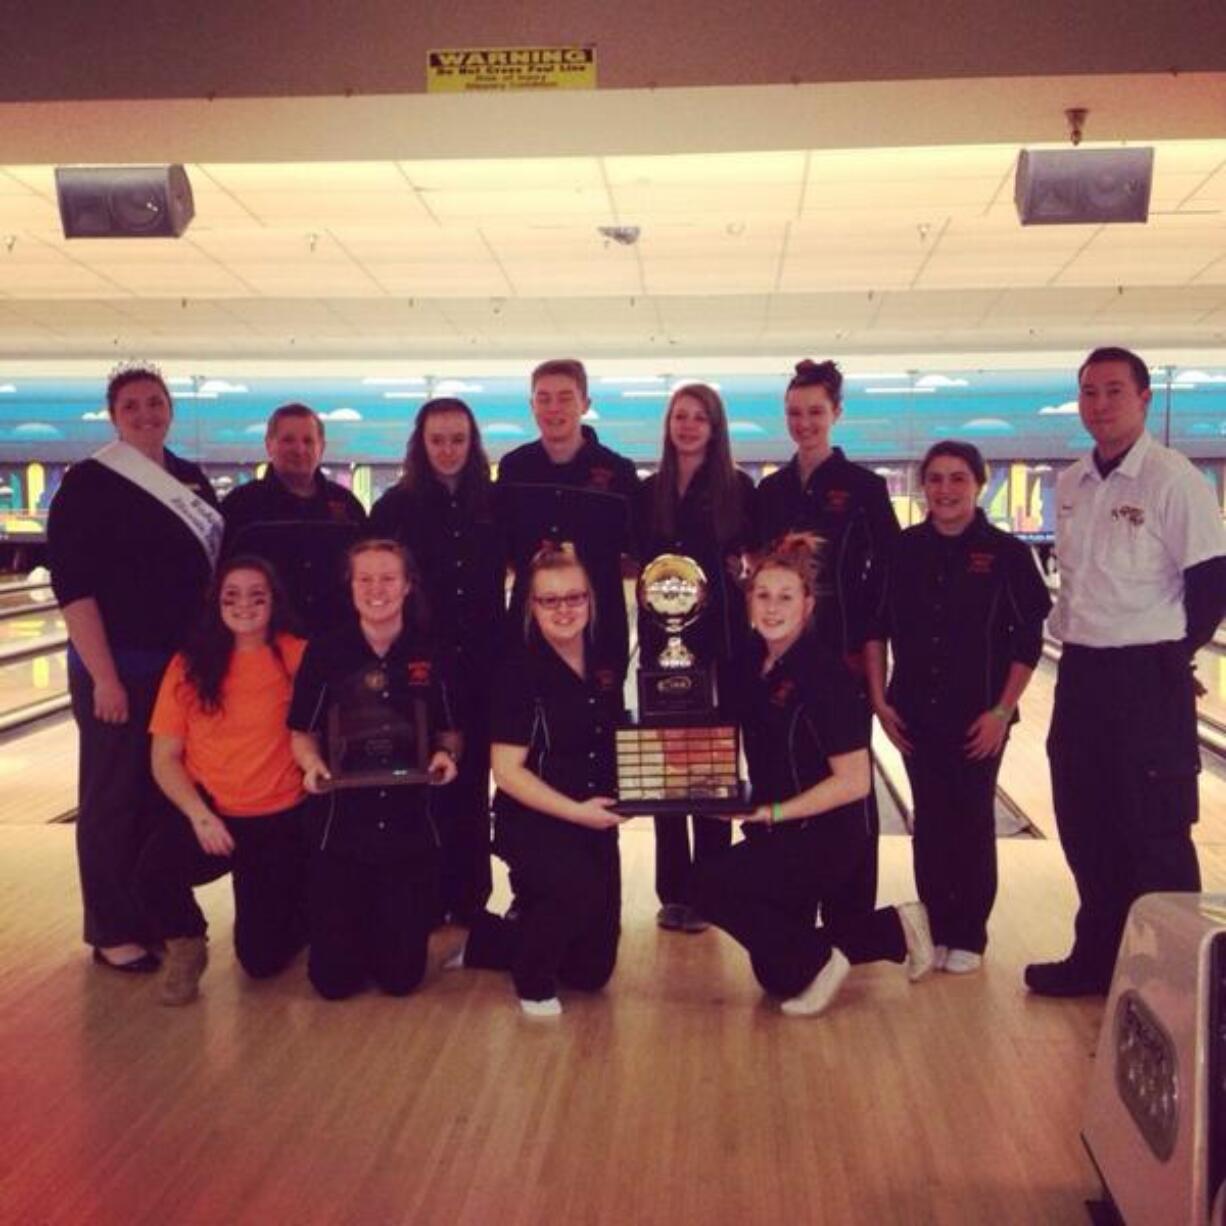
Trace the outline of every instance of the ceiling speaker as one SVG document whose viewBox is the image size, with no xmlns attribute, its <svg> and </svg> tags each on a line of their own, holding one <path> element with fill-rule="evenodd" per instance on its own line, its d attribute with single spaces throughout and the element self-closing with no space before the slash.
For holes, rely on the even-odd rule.
<svg viewBox="0 0 1226 1226">
<path fill-rule="evenodd" d="M 179 237 L 194 217 L 194 203 L 189 179 L 183 165 L 146 167 L 82 167 L 56 168 L 55 175 L 58 200 L 64 235 L 68 238 L 112 238 Z"/>
<path fill-rule="evenodd" d="M 1154 151 L 1152 147 L 1120 149 L 1069 149 L 1049 151 L 1020 151 L 1015 182 L 1015 202 L 1022 225 L 1147 222 L 1152 182 Z"/>
</svg>

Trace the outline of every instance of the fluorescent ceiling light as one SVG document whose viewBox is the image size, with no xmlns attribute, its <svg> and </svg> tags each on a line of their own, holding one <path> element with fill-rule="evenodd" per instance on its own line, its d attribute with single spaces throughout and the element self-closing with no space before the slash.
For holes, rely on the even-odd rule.
<svg viewBox="0 0 1226 1226">
<path fill-rule="evenodd" d="M 185 391 L 177 393 L 176 399 L 184 400 L 188 399 L 216 400 L 219 394 L 215 391 Z"/>
<path fill-rule="evenodd" d="M 951 378 L 943 374 L 926 374 L 917 379 L 915 386 L 919 388 L 941 388 L 964 387 L 969 385 L 967 380 L 962 378 Z"/>
<path fill-rule="evenodd" d="M 14 394 L 16 391 L 16 386 L 12 384 L 4 384 L 0 386 L 0 394 Z"/>
<path fill-rule="evenodd" d="M 199 389 L 200 394 L 210 393 L 215 394 L 248 394 L 249 388 L 244 384 L 233 384 L 224 379 L 206 379 Z"/>
<path fill-rule="evenodd" d="M 393 391 L 386 391 L 382 393 L 383 399 L 394 400 L 423 400 L 427 399 L 427 392 Z"/>
<path fill-rule="evenodd" d="M 483 385 L 466 382 L 460 379 L 443 379 L 437 383 L 434 390 L 437 396 L 455 396 L 463 393 L 474 394 L 482 393 L 484 389 Z"/>
<path fill-rule="evenodd" d="M 1074 400 L 1070 400 L 1057 405 L 1045 405 L 1038 410 L 1038 415 L 1073 415 L 1078 413 L 1078 403 Z"/>
</svg>

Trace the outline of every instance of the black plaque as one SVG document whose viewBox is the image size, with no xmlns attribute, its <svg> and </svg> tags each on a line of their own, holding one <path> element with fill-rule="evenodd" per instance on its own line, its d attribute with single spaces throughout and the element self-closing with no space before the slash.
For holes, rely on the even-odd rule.
<svg viewBox="0 0 1226 1226">
<path fill-rule="evenodd" d="M 373 664 L 358 671 L 338 686 L 329 711 L 327 734 L 330 789 L 419 784 L 428 782 L 429 743 L 427 707 L 424 697 L 401 698 L 399 706 L 392 701 L 385 667 Z"/>
</svg>

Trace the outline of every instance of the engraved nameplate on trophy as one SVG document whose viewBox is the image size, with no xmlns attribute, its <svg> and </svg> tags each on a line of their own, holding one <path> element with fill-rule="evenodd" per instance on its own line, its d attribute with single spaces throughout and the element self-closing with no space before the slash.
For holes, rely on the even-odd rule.
<svg viewBox="0 0 1226 1226">
<path fill-rule="evenodd" d="M 330 789 L 420 784 L 428 781 L 429 744 L 426 700 L 421 697 L 400 698 L 399 706 L 393 703 L 386 667 L 373 663 L 359 670 L 338 686 L 329 713 L 327 733 L 327 759 L 331 776 Z"/>
<path fill-rule="evenodd" d="M 748 808 L 747 789 L 739 775 L 739 729 L 718 714 L 714 670 L 698 662 L 682 638 L 683 632 L 700 620 L 707 602 L 708 584 L 702 568 L 693 558 L 665 553 L 652 560 L 642 571 L 636 592 L 641 609 L 662 629 L 666 643 L 655 657 L 641 661 L 637 678 L 639 709 L 637 722 L 616 730 L 619 812 L 659 813 L 739 812 Z"/>
</svg>

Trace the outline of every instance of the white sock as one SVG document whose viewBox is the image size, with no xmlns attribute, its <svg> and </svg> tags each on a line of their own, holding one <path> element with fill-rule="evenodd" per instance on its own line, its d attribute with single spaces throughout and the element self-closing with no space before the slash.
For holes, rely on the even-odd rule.
<svg viewBox="0 0 1226 1226">
<path fill-rule="evenodd" d="M 556 1017 L 561 1015 L 563 1010 L 560 1000 L 556 997 L 543 1000 L 534 1000 L 523 998 L 518 999 L 520 1006 L 525 1015 L 532 1017 Z"/>
</svg>

